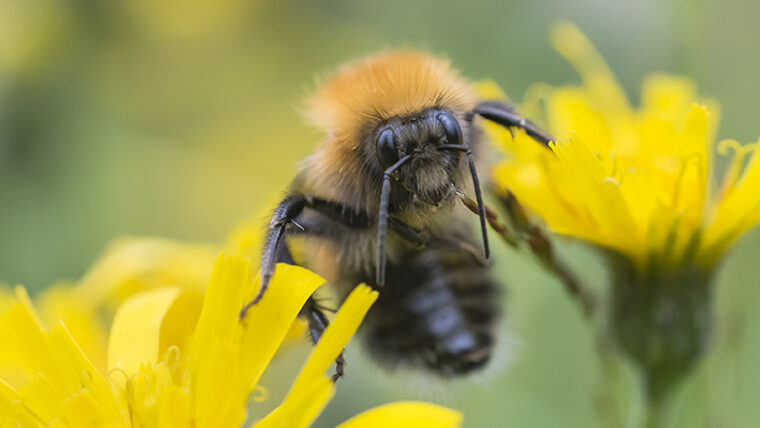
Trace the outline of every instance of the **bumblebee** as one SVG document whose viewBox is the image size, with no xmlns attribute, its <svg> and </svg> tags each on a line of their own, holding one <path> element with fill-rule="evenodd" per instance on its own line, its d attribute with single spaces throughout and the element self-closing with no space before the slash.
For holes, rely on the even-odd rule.
<svg viewBox="0 0 760 428">
<path fill-rule="evenodd" d="M 286 197 L 277 206 L 270 221 L 261 262 L 261 287 L 257 296 L 241 310 L 241 317 L 264 296 L 277 262 L 296 263 L 288 246 L 289 237 L 298 235 L 305 241 L 305 254 L 296 262 L 323 276 L 337 288 L 339 297 L 345 297 L 355 284 L 364 282 L 380 290 L 380 295 L 361 328 L 370 354 L 387 367 L 421 367 L 445 377 L 470 373 L 486 365 L 492 354 L 500 308 L 499 284 L 489 273 L 489 250 L 485 211 L 477 170 L 481 152 L 478 121 L 484 118 L 510 128 L 520 128 L 541 144 L 548 144 L 552 137 L 504 103 L 479 100 L 472 85 L 452 68 L 449 61 L 416 51 L 390 51 L 344 66 L 320 87 L 308 103 L 308 118 L 326 133 L 313 154 L 303 161 Z M 312 297 L 302 310 L 315 344 L 328 324 L 325 309 Z M 469 191 L 476 195 L 483 252 L 478 249 L 470 229 L 467 211 L 456 202 Z M 338 357 L 334 380 L 343 375 L 343 356 Z"/>
</svg>

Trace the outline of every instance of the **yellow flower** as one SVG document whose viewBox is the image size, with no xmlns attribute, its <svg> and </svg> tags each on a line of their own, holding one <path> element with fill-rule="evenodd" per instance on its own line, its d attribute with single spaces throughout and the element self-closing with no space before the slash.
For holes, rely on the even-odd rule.
<svg viewBox="0 0 760 428">
<path fill-rule="evenodd" d="M 545 220 L 548 227 L 557 233 L 585 240 L 625 255 L 639 271 L 672 270 L 688 265 L 700 268 L 711 268 L 738 238 L 760 220 L 760 163 L 756 144 L 743 146 L 732 140 L 720 142 L 716 148 L 722 154 L 733 148 L 734 158 L 720 188 L 715 192 L 710 186 L 713 169 L 713 139 L 718 119 L 718 108 L 714 102 L 697 98 L 695 86 L 689 79 L 663 75 L 650 76 L 643 84 L 640 107 L 632 106 L 604 61 L 581 31 L 569 24 L 560 24 L 552 34 L 555 48 L 570 61 L 582 76 L 583 86 L 553 88 L 546 85 L 535 86 L 528 93 L 524 110 L 527 115 L 545 123 L 557 139 L 548 151 L 520 132 L 513 136 L 498 127 L 488 125 L 488 131 L 505 150 L 505 159 L 495 167 L 495 182 L 501 190 L 513 192 L 519 201 Z M 498 96 L 498 90 L 485 83 L 480 89 L 484 96 Z M 750 162 L 743 168 L 747 155 Z"/>
<path fill-rule="evenodd" d="M 23 288 L 17 287 L 14 293 L 0 292 L 0 346 L 3 364 L 13 370 L 13 376 L 0 378 L 0 422 L 21 426 L 92 427 L 239 427 L 246 421 L 246 404 L 259 379 L 287 334 L 303 303 L 325 281 L 303 268 L 279 265 L 267 298 L 251 310 L 243 323 L 237 320 L 238 309 L 255 294 L 259 282 L 249 280 L 250 263 L 242 257 L 220 255 L 215 262 L 202 308 L 192 292 L 182 287 L 169 285 L 138 292 L 119 306 L 113 322 L 108 348 L 108 371 L 97 370 L 61 321 L 47 329 L 39 318 Z M 296 378 L 281 406 L 252 426 L 302 427 L 310 425 L 334 394 L 334 386 L 324 373 L 352 336 L 378 295 L 368 287 L 360 285 L 351 293 Z M 369 411 L 347 422 L 344 426 L 427 426 L 446 427 L 457 426 L 462 418 L 458 412 L 423 403 L 397 403 Z"/>
<path fill-rule="evenodd" d="M 44 290 L 35 300 L 37 312 L 45 325 L 53 325 L 61 321 L 95 367 L 101 371 L 106 370 L 106 351 L 108 340 L 107 328 L 118 305 L 137 293 L 157 288 L 171 286 L 179 287 L 198 302 L 202 301 L 218 247 L 206 244 L 193 244 L 152 237 L 123 237 L 112 242 L 78 284 L 58 283 Z M 298 321 L 294 330 L 295 334 L 304 330 Z"/>
<path fill-rule="evenodd" d="M 110 243 L 97 261 L 77 284 L 60 283 L 46 289 L 35 300 L 37 311 L 47 326 L 62 320 L 69 332 L 98 370 L 106 370 L 107 327 L 117 307 L 132 296 L 144 291 L 170 286 L 176 286 L 197 302 L 201 303 L 219 246 L 205 243 L 190 243 L 155 237 L 121 237 Z M 229 253 L 254 258 L 259 254 L 266 220 L 263 212 L 237 225 L 230 234 L 225 247 Z M 302 320 L 296 319 L 287 336 L 288 341 L 299 342 L 303 339 L 306 326 Z M 258 264 L 253 264 L 252 272 L 258 268 Z"/>
<path fill-rule="evenodd" d="M 138 292 L 164 286 L 175 285 L 195 292 L 203 296 L 214 261 L 219 250 L 219 246 L 210 244 L 188 243 L 153 237 L 122 237 L 109 244 L 98 261 L 87 271 L 75 291 L 85 303 L 94 306 L 115 307 L 126 299 Z"/>
<path fill-rule="evenodd" d="M 548 85 L 536 85 L 528 91 L 522 113 L 546 125 L 557 139 L 546 149 L 519 131 L 513 137 L 509 132 L 487 123 L 487 130 L 503 150 L 504 158 L 494 169 L 494 181 L 506 197 L 508 191 L 544 221 L 556 233 L 584 240 L 602 248 L 611 271 L 610 298 L 598 299 L 609 306 L 597 312 L 610 343 L 638 367 L 648 407 L 655 409 L 661 406 L 709 348 L 713 317 L 712 280 L 716 264 L 729 247 L 760 220 L 760 161 L 756 143 L 743 146 L 731 139 L 717 144 L 717 152 L 724 155 L 731 149 L 735 154 L 721 185 L 712 188 L 714 136 L 718 120 L 718 108 L 715 102 L 697 98 L 694 82 L 682 77 L 654 75 L 644 80 L 639 107 L 629 101 L 608 67 L 587 38 L 573 25 L 565 23 L 556 26 L 552 38 L 556 49 L 579 71 L 583 85 L 554 88 Z M 493 83 L 480 84 L 481 95 L 490 98 L 504 96 Z"/>
</svg>

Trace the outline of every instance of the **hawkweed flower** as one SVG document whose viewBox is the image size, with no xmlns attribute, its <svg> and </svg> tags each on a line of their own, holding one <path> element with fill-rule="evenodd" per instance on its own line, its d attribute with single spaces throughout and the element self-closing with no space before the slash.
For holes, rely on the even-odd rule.
<svg viewBox="0 0 760 428">
<path fill-rule="evenodd" d="M 117 238 L 107 246 L 96 262 L 89 268 L 81 280 L 76 283 L 59 283 L 45 289 L 35 300 L 36 312 L 47 326 L 61 321 L 95 367 L 102 371 L 106 371 L 106 354 L 108 339 L 108 328 L 118 307 L 133 295 L 146 291 L 169 286 L 181 288 L 186 300 L 193 300 L 199 306 L 202 302 L 210 274 L 221 244 L 191 243 L 156 237 L 129 236 Z M 227 253 L 248 257 L 257 262 L 265 224 L 263 213 L 258 214 L 240 222 L 232 230 L 223 246 Z M 307 323 L 298 318 L 293 323 L 286 338 L 286 343 L 303 341 Z M 253 262 L 251 268 L 254 273 L 259 267 Z"/>
<path fill-rule="evenodd" d="M 307 427 L 313 422 L 334 394 L 335 386 L 324 373 L 354 333 L 378 294 L 361 284 L 351 293 L 294 381 L 289 392 L 279 407 L 264 417 L 246 415 L 246 405 L 250 396 L 265 393 L 258 381 L 283 341 L 304 302 L 325 281 L 303 268 L 280 265 L 272 281 L 271 294 L 251 311 L 243 322 L 238 321 L 239 308 L 257 291 L 258 280 L 251 281 L 248 260 L 238 256 L 221 254 L 213 265 L 204 299 L 200 303 L 188 288 L 169 285 L 148 289 L 134 294 L 117 307 L 108 340 L 106 371 L 96 368 L 62 321 L 45 325 L 22 287 L 0 293 L 0 419 L 15 426 L 106 427 L 237 427 L 245 425 L 260 427 Z M 377 426 L 457 426 L 462 418 L 458 412 L 425 403 L 403 402 L 385 405 L 361 414 L 340 426 L 346 427 Z"/>
<path fill-rule="evenodd" d="M 691 369 L 707 347 L 712 317 L 711 281 L 719 261 L 736 240 L 760 220 L 760 163 L 756 144 L 742 145 L 732 139 L 717 143 L 717 153 L 734 155 L 720 185 L 713 187 L 714 137 L 719 111 L 715 101 L 697 98 L 695 85 L 686 78 L 656 74 L 644 80 L 640 106 L 633 106 L 590 41 L 574 26 L 562 23 L 553 30 L 553 45 L 579 71 L 583 84 L 557 88 L 539 84 L 528 91 L 523 112 L 545 124 L 557 139 L 547 150 L 522 133 L 513 134 L 488 124 L 488 131 L 504 153 L 504 159 L 493 169 L 494 181 L 504 196 L 511 192 L 528 210 L 538 215 L 552 232 L 592 243 L 606 255 L 613 276 L 608 311 L 609 331 L 615 344 L 642 370 L 648 399 L 660 401 Z M 498 88 L 488 82 L 480 87 L 485 96 L 499 96 Z"/>
<path fill-rule="evenodd" d="M 212 268 L 219 251 L 219 245 L 189 243 L 154 237 L 121 237 L 109 244 L 98 259 L 87 271 L 81 280 L 76 283 L 57 283 L 44 290 L 35 299 L 36 312 L 46 326 L 61 321 L 95 367 L 102 371 L 106 371 L 106 354 L 108 339 L 108 328 L 119 305 L 134 295 L 146 291 L 169 286 L 181 288 L 186 299 L 193 299 L 197 305 L 201 304 Z M 301 322 L 295 322 L 293 336 L 299 336 Z M 229 251 L 234 254 L 241 254 L 235 251 Z"/>
</svg>

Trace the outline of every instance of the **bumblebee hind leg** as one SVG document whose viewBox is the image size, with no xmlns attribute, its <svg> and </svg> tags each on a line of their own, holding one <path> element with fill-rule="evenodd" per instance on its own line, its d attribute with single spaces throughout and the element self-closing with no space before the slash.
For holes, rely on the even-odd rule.
<svg viewBox="0 0 760 428">
<path fill-rule="evenodd" d="M 314 344 L 316 345 L 329 324 L 324 312 L 328 309 L 319 304 L 312 295 L 302 309 L 300 316 L 305 318 L 308 323 L 310 336 Z M 335 361 L 335 372 L 332 377 L 333 384 L 344 375 L 345 360 L 343 355 L 345 348 L 338 356 Z"/>
</svg>

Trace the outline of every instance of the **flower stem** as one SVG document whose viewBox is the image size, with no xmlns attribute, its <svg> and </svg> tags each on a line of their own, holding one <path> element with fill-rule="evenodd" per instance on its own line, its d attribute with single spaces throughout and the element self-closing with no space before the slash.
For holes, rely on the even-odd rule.
<svg viewBox="0 0 760 428">
<path fill-rule="evenodd" d="M 556 255 L 552 243 L 543 230 L 529 219 L 524 209 L 510 191 L 505 197 L 499 199 L 506 210 L 510 225 L 501 223 L 496 213 L 490 208 L 486 206 L 486 218 L 491 228 L 509 245 L 514 248 L 519 248 L 521 242 L 527 242 L 532 252 L 546 269 L 558 278 L 569 295 L 576 301 L 587 318 L 591 318 L 595 311 L 595 297 L 592 292 L 581 283 L 574 274 Z M 477 204 L 470 198 L 463 194 L 459 194 L 460 199 L 470 211 L 477 213 Z"/>
<path fill-rule="evenodd" d="M 648 383 L 643 378 L 643 391 L 645 404 L 644 411 L 645 412 L 642 426 L 645 428 L 664 428 L 668 426 L 668 422 L 673 401 L 674 402 L 680 388 L 676 387 L 664 394 L 659 394 L 649 388 Z"/>
<path fill-rule="evenodd" d="M 534 254 L 542 263 L 545 267 L 557 277 L 564 286 L 567 292 L 580 306 L 584 314 L 587 318 L 591 318 L 595 311 L 596 304 L 594 295 L 588 289 L 584 287 L 570 269 L 560 260 L 556 256 L 551 242 L 544 232 L 536 226 L 533 226 L 528 235 L 528 240 L 531 249 Z"/>
</svg>

